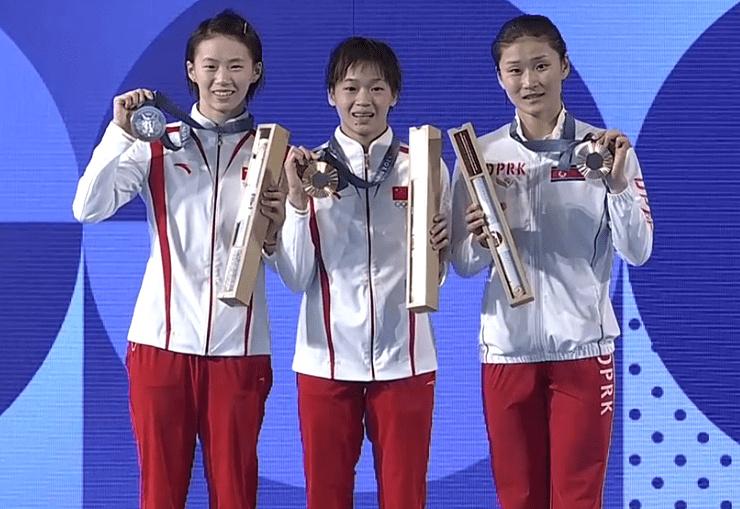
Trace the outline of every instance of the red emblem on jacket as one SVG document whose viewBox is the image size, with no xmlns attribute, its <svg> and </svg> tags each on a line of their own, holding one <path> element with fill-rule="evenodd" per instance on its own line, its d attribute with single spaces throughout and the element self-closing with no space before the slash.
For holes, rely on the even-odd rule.
<svg viewBox="0 0 740 509">
<path fill-rule="evenodd" d="M 393 201 L 408 201 L 408 186 L 393 186 L 392 191 Z"/>
<path fill-rule="evenodd" d="M 581 174 L 575 166 L 571 166 L 568 170 L 561 170 L 554 166 L 551 170 L 550 182 L 567 181 L 584 181 L 585 177 Z"/>
</svg>

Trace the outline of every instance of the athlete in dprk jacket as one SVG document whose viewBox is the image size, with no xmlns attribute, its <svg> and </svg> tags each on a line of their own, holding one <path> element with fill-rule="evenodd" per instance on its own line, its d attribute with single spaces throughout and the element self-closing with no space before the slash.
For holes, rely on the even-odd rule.
<svg viewBox="0 0 740 509">
<path fill-rule="evenodd" d="M 615 249 L 629 264 L 640 265 L 647 261 L 652 251 L 653 226 L 640 166 L 629 139 L 617 129 L 605 131 L 574 119 L 562 103 L 562 84 L 572 70 L 565 42 L 556 26 L 546 16 L 526 14 L 505 21 L 491 47 L 499 84 L 517 109 L 512 123 L 478 139 L 534 296 L 534 301 L 513 308 L 508 304 L 483 235 L 484 216 L 480 206 L 471 204 L 462 176 L 455 175 L 453 193 L 452 262 L 459 273 L 467 277 L 490 266 L 490 276 L 484 290 L 479 337 L 483 404 L 497 494 L 502 509 L 600 509 L 602 505 L 615 402 L 614 342 L 620 331 L 609 295 Z M 613 168 L 602 178 L 585 178 L 564 146 L 584 139 L 588 133 L 599 148 L 613 152 Z"/>
<path fill-rule="evenodd" d="M 611 194 L 601 180 L 585 179 L 574 166 L 565 171 L 558 169 L 558 153 L 533 153 L 510 135 L 510 123 L 478 139 L 499 200 L 505 205 L 505 215 L 535 296 L 534 302 L 512 308 L 508 305 L 489 250 L 481 245 L 466 229 L 465 212 L 470 202 L 463 176 L 457 169 L 453 181 L 452 263 L 461 276 L 470 276 L 490 267 L 490 276 L 485 287 L 479 337 L 480 359 L 482 363 L 522 363 L 579 359 L 609 354 L 614 351 L 614 340 L 620 333 L 609 294 L 614 249 L 631 264 L 641 265 L 650 257 L 652 245 L 653 227 L 640 166 L 633 150 L 628 151 L 624 172 L 629 184 L 620 194 Z M 604 131 L 576 120 L 576 139 L 581 139 L 588 133 L 599 133 Z M 559 138 L 566 112 L 563 108 L 553 138 Z"/>
</svg>

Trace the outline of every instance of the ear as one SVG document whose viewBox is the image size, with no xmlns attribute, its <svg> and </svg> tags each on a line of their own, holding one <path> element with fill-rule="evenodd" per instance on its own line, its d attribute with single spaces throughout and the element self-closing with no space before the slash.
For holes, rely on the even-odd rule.
<svg viewBox="0 0 740 509">
<path fill-rule="evenodd" d="M 253 67 L 253 74 L 251 82 L 252 84 L 257 82 L 260 78 L 262 76 L 263 68 L 263 63 L 261 62 L 257 62 Z"/>
<path fill-rule="evenodd" d="M 393 96 L 393 97 L 390 107 L 391 105 L 391 108 L 396 106 L 396 105 L 398 101 L 398 95 L 396 92 Z"/>
<path fill-rule="evenodd" d="M 500 70 L 497 69 L 496 74 L 498 83 L 500 87 L 504 90 L 506 90 L 501 76 Z"/>
<path fill-rule="evenodd" d="M 571 70 L 571 66 L 567 53 L 563 59 L 561 66 L 561 74 L 562 78 L 560 79 L 565 80 L 569 75 Z"/>
<path fill-rule="evenodd" d="M 329 105 L 333 107 L 336 107 L 336 103 L 334 99 L 334 93 L 333 89 L 328 91 L 327 92 L 327 97 Z"/>
<path fill-rule="evenodd" d="M 187 77 L 193 82 L 195 82 L 195 77 L 194 66 L 193 62 L 189 61 L 186 61 Z"/>
</svg>

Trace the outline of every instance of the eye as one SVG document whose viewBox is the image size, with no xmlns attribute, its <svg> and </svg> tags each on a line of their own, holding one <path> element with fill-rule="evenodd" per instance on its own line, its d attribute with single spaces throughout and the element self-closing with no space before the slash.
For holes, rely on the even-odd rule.
<svg viewBox="0 0 740 509">
<path fill-rule="evenodd" d="M 356 87 L 348 85 L 344 87 L 343 90 L 348 92 L 352 92 L 356 91 Z"/>
<path fill-rule="evenodd" d="M 521 72 L 519 68 L 511 68 L 507 70 L 506 73 L 512 75 L 516 75 L 520 73 Z"/>
<path fill-rule="evenodd" d="M 536 65 L 535 69 L 539 71 L 543 71 L 548 69 L 550 66 L 550 64 L 546 63 L 540 63 Z"/>
<path fill-rule="evenodd" d="M 232 71 L 233 70 L 240 70 L 244 68 L 244 66 L 240 64 L 235 64 L 231 66 Z"/>
<path fill-rule="evenodd" d="M 371 91 L 376 92 L 383 92 L 385 89 L 385 87 L 381 86 L 378 85 L 371 88 Z"/>
</svg>

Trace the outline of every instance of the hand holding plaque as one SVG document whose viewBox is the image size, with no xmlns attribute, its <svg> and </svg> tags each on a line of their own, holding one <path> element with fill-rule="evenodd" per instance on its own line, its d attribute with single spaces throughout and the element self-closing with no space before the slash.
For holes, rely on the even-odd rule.
<svg viewBox="0 0 740 509">
<path fill-rule="evenodd" d="M 439 285 L 440 251 L 433 247 L 431 233 L 435 226 L 434 217 L 439 213 L 441 193 L 440 185 L 441 159 L 441 135 L 439 129 L 429 125 L 425 125 L 418 128 L 409 128 L 409 182 L 407 212 L 407 290 L 406 308 L 416 313 L 437 311 L 439 307 Z"/>
<path fill-rule="evenodd" d="M 260 124 L 257 128 L 246 180 L 243 190 L 225 272 L 223 288 L 217 297 L 230 306 L 249 306 L 259 267 L 264 242 L 268 231 L 270 219 L 260 212 L 260 198 L 267 187 L 279 182 L 283 164 L 288 144 L 289 132 L 277 124 Z"/>
<path fill-rule="evenodd" d="M 513 307 L 532 301 L 534 296 L 527 278 L 526 272 L 520 259 L 500 203 L 496 195 L 494 185 L 488 172 L 472 125 L 468 123 L 456 129 L 450 129 L 448 133 L 460 163 L 460 170 L 464 176 L 470 197 L 474 203 L 480 206 L 485 219 L 483 230 L 500 279 L 509 303 Z"/>
</svg>

